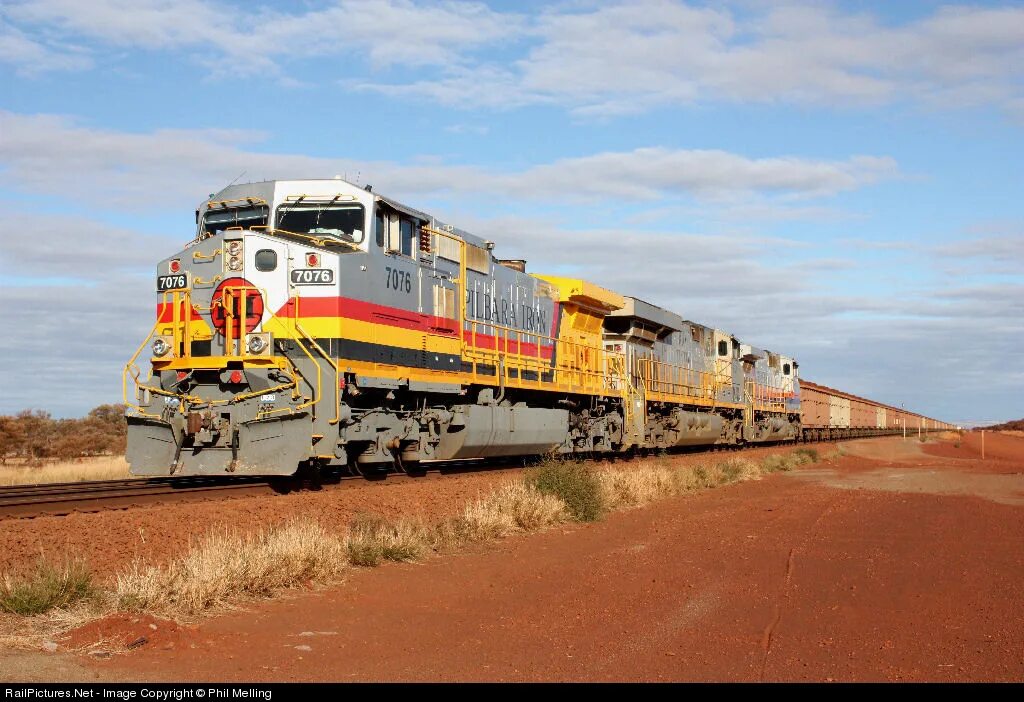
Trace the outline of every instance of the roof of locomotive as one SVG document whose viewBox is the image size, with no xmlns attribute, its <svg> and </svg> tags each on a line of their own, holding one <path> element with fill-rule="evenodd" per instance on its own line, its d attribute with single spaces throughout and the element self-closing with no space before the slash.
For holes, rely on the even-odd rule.
<svg viewBox="0 0 1024 702">
<path fill-rule="evenodd" d="M 361 186 L 338 177 L 326 179 L 305 179 L 271 180 L 229 185 L 213 194 L 199 205 L 198 210 L 201 217 L 210 202 L 234 200 L 249 198 L 260 198 L 274 207 L 286 196 L 300 194 L 321 196 L 339 194 L 351 197 L 368 208 L 375 202 L 381 202 L 393 209 L 429 224 L 432 228 L 444 230 L 475 246 L 484 247 L 493 243 L 481 237 L 450 225 L 427 213 L 375 192 L 370 185 Z"/>
</svg>

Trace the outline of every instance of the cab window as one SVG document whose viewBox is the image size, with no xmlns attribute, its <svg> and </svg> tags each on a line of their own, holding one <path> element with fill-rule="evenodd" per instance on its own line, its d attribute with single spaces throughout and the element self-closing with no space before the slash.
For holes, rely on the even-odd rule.
<svg viewBox="0 0 1024 702">
<path fill-rule="evenodd" d="M 409 256 L 413 255 L 415 240 L 415 229 L 414 224 L 411 220 L 403 218 L 400 223 L 400 247 L 399 251 L 404 255 Z"/>
<path fill-rule="evenodd" d="M 395 214 L 389 214 L 384 217 L 383 221 L 384 237 L 387 251 L 410 257 L 415 255 L 418 242 L 418 229 L 417 224 L 413 219 Z"/>
<path fill-rule="evenodd" d="M 377 246 L 383 248 L 385 245 L 385 216 L 378 208 L 375 218 L 375 238 Z"/>
<path fill-rule="evenodd" d="M 271 249 L 261 249 L 256 252 L 255 257 L 255 266 L 258 271 L 265 272 L 275 271 L 278 259 L 277 252 Z"/>
<path fill-rule="evenodd" d="M 359 203 L 334 202 L 298 201 L 294 203 L 280 206 L 277 211 L 277 228 L 287 233 L 295 233 L 320 237 L 333 238 L 355 244 L 362 243 L 363 237 L 365 210 Z"/>
<path fill-rule="evenodd" d="M 203 236 L 212 236 L 229 229 L 249 229 L 255 226 L 262 227 L 267 226 L 269 209 L 266 205 L 255 205 L 247 207 L 223 207 L 211 205 L 204 214 L 202 222 L 203 228 Z"/>
<path fill-rule="evenodd" d="M 720 340 L 718 343 L 718 354 L 720 357 L 724 357 L 728 356 L 729 349 L 728 348 L 728 342 L 725 340 Z"/>
</svg>

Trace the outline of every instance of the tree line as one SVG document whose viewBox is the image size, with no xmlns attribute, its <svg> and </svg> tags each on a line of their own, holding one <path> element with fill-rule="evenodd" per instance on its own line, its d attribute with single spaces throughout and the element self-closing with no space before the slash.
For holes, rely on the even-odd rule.
<svg viewBox="0 0 1024 702">
<path fill-rule="evenodd" d="M 986 427 L 981 427 L 987 430 L 1000 431 L 1024 431 L 1024 419 L 1018 419 Z"/>
<path fill-rule="evenodd" d="M 0 415 L 0 465 L 12 459 L 33 463 L 51 459 L 67 460 L 83 457 L 124 453 L 126 442 L 126 423 L 124 417 L 125 406 L 121 404 L 105 404 L 92 409 L 84 418 L 55 419 L 47 412 L 40 410 L 26 410 L 14 415 Z"/>
</svg>

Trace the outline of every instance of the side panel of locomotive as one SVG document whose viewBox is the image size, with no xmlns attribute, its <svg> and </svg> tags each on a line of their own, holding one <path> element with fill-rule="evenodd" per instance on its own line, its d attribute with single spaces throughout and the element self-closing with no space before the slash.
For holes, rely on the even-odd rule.
<svg viewBox="0 0 1024 702">
<path fill-rule="evenodd" d="M 665 448 L 676 446 L 790 440 L 796 438 L 799 428 L 799 395 L 794 362 L 772 353 L 743 344 L 730 335 L 683 319 L 678 315 L 635 298 L 627 298 L 623 309 L 611 313 L 605 321 L 605 345 L 609 350 L 626 354 L 635 386 L 644 388 L 647 400 L 646 445 Z"/>
</svg>

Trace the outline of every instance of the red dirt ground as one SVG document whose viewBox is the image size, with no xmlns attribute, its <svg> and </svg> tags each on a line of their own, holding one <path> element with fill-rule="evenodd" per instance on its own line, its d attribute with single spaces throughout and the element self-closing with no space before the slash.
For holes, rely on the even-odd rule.
<svg viewBox="0 0 1024 702">
<path fill-rule="evenodd" d="M 72 650 L 86 650 L 100 644 L 99 648 L 110 650 L 134 649 L 145 645 L 160 650 L 171 650 L 190 638 L 194 629 L 180 625 L 176 622 L 142 614 L 117 613 L 108 617 L 91 622 L 60 638 L 60 644 Z"/>
<path fill-rule="evenodd" d="M 768 479 L 720 488 L 613 515 L 596 524 L 563 528 L 502 541 L 470 553 L 355 572 L 344 585 L 328 591 L 300 593 L 208 620 L 182 632 L 174 649 L 149 644 L 107 660 L 91 660 L 78 654 L 32 654 L 18 660 L 52 674 L 57 659 L 68 678 L 183 680 L 1024 680 L 1024 548 L 1024 441 L 1008 445 L 1006 457 L 983 462 L 975 456 L 951 457 L 944 447 L 888 439 L 847 444 L 848 456 Z"/>
<path fill-rule="evenodd" d="M 984 436 L 985 458 L 999 461 L 1006 461 L 1010 467 L 1019 462 L 1024 454 L 1024 436 L 1019 436 L 997 432 L 986 431 Z M 948 457 L 981 459 L 982 437 L 980 431 L 965 432 L 959 441 L 953 439 L 935 443 L 928 443 L 924 445 L 925 454 Z"/>
<path fill-rule="evenodd" d="M 231 529 L 244 532 L 275 525 L 298 515 L 313 517 L 327 527 L 344 529 L 360 511 L 391 517 L 415 514 L 430 520 L 456 512 L 461 505 L 489 492 L 495 485 L 520 473 L 516 470 L 499 470 L 438 476 L 433 474 L 415 480 L 351 481 L 317 491 L 223 499 L 194 503 L 144 506 L 121 510 L 0 521 L 0 573 L 30 569 L 42 556 L 59 562 L 70 556 L 84 560 L 95 573 L 110 574 L 140 557 L 152 562 L 164 562 L 188 548 L 196 539 L 216 529 Z M 722 459 L 732 454 L 696 453 L 676 456 L 677 462 L 696 462 Z M 786 452 L 792 448 L 755 449 L 742 454 L 755 459 L 771 453 Z"/>
</svg>

